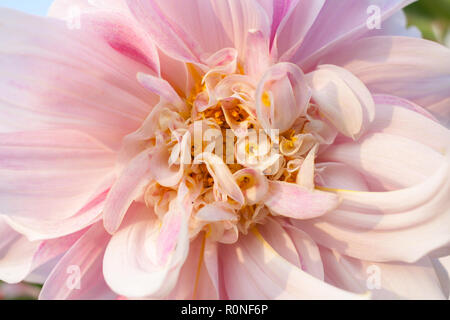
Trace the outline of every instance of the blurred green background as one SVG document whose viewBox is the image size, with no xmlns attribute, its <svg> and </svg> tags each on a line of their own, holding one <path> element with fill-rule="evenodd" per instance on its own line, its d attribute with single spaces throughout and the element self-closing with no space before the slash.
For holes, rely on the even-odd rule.
<svg viewBox="0 0 450 320">
<path fill-rule="evenodd" d="M 445 44 L 450 47 L 450 0 L 420 0 L 406 8 L 405 11 L 407 15 L 409 25 L 415 25 L 421 30 L 424 38 Z"/>
</svg>

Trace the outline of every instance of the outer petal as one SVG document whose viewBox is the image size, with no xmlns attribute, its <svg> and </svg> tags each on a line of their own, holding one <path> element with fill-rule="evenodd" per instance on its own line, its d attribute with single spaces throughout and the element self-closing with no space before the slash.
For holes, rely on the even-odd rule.
<svg viewBox="0 0 450 320">
<path fill-rule="evenodd" d="M 0 135 L 0 193 L 1 213 L 11 218 L 28 219 L 30 223 L 41 220 L 53 220 L 55 223 L 74 216 L 81 211 L 87 211 L 92 206 L 96 204 L 96 199 L 110 187 L 104 183 L 110 182 L 110 176 L 114 169 L 115 158 L 113 153 L 107 148 L 85 134 L 73 131 L 54 130 L 50 131 L 26 132 Z M 67 233 L 77 232 L 78 228 Z"/>
<path fill-rule="evenodd" d="M 53 128 L 77 129 L 88 133 L 114 148 L 118 148 L 122 137 L 137 128 L 150 110 L 155 97 L 137 84 L 136 75 L 137 71 L 152 72 L 146 66 L 127 58 L 115 51 L 95 33 L 84 30 L 69 30 L 64 22 L 27 15 L 13 11 L 2 9 L 0 13 L 2 22 L 0 33 L 3 43 L 0 55 L 0 90 L 2 94 L 0 105 L 0 132 Z"/>
<path fill-rule="evenodd" d="M 241 58 L 243 58 L 247 49 L 247 45 L 251 45 L 248 40 L 249 32 L 259 32 L 262 34 L 263 38 L 269 40 L 270 27 L 269 23 L 269 19 L 266 13 L 256 0 L 241 1 L 239 0 L 211 0 L 214 11 L 222 25 L 229 39 L 231 39 Z"/>
<path fill-rule="evenodd" d="M 449 88 L 450 78 L 450 50 L 443 46 L 427 40 L 403 37 L 387 37 L 381 36 L 359 40 L 325 58 L 322 62 L 337 64 L 352 72 L 365 83 L 372 93 L 389 94 L 408 99 L 429 110 L 449 124 L 450 115 L 448 106 L 450 102 Z"/>
<path fill-rule="evenodd" d="M 426 110 L 415 104 L 404 99 L 385 95 L 375 95 L 374 99 L 376 103 L 376 111 L 375 118 L 369 129 L 370 132 L 380 132 L 404 137 L 430 147 L 440 153 L 446 153 L 450 145 L 450 130 L 439 124 L 435 118 L 429 114 Z"/>
<path fill-rule="evenodd" d="M 221 245 L 220 257 L 223 268 L 224 281 L 229 299 L 345 299 L 362 298 L 331 286 L 317 279 L 303 271 L 278 254 L 268 242 L 267 243 L 258 231 L 254 231 L 244 237 L 240 237 L 239 241 L 234 245 Z"/>
<path fill-rule="evenodd" d="M 435 270 L 440 281 L 441 285 L 444 295 L 447 299 L 450 299 L 450 256 L 443 256 L 445 257 L 433 258 L 432 259 L 432 260 Z"/>
<path fill-rule="evenodd" d="M 321 161 L 332 161 L 344 163 L 357 170 L 363 175 L 372 190 L 388 190 L 410 186 L 421 182 L 432 175 L 446 161 L 444 156 L 427 146 L 401 136 L 382 133 L 377 133 L 366 136 L 357 143 L 344 143 L 330 147 L 320 158 Z M 379 151 L 384 149 L 384 153 Z"/>
<path fill-rule="evenodd" d="M 102 214 L 102 210 L 104 206 L 106 197 L 110 187 L 114 181 L 114 177 L 112 174 L 109 181 L 104 184 L 104 191 L 94 198 L 73 216 L 65 219 L 59 219 L 58 217 L 50 219 L 42 219 L 36 220 L 33 216 L 29 217 L 14 217 L 6 215 L 0 215 L 13 229 L 22 234 L 23 234 L 31 241 L 59 238 L 91 225 L 101 219 Z"/>
<path fill-rule="evenodd" d="M 293 227 L 281 219 L 277 220 L 270 218 L 262 225 L 258 226 L 258 229 L 262 236 L 270 245 L 279 254 L 289 262 L 307 272 L 320 280 L 324 280 L 324 274 L 323 267 L 318 246 L 315 243 L 307 234 L 298 229 Z"/>
<path fill-rule="evenodd" d="M 106 245 L 111 236 L 105 231 L 101 222 L 98 222 L 91 227 L 62 258 L 57 265 L 46 281 L 40 294 L 40 299 L 45 300 L 53 300 L 72 299 L 70 300 L 89 299 L 114 299 L 116 296 L 107 286 L 103 278 L 102 271 L 102 260 Z"/>
<path fill-rule="evenodd" d="M 383 22 L 380 29 L 375 29 L 371 30 L 364 35 L 364 37 L 378 36 L 382 35 L 389 36 L 405 36 L 409 37 L 422 38 L 421 31 L 415 26 L 408 26 L 407 16 L 403 10 L 397 12 Z"/>
<path fill-rule="evenodd" d="M 53 2 L 49 10 L 49 16 L 65 19 L 68 25 L 75 22 L 76 17 L 74 15 L 79 13 L 79 24 L 83 29 L 93 31 L 101 36 L 109 45 L 122 54 L 139 62 L 147 66 L 159 75 L 159 60 L 157 50 L 150 38 L 134 19 L 126 4 L 125 0 L 100 1 L 78 0 L 74 1 L 58 0 Z"/>
<path fill-rule="evenodd" d="M 4 220 L 0 218 L 0 233 L 2 237 L 0 245 L 0 279 L 9 283 L 17 283 L 24 280 L 31 272 L 47 262 L 67 251 L 71 246 L 84 232 L 84 230 L 68 236 L 52 240 L 40 241 L 30 241 L 24 236 L 18 233 L 8 226 Z"/>
<path fill-rule="evenodd" d="M 112 234 L 118 229 L 125 215 L 133 201 L 143 194 L 145 188 L 150 181 L 150 156 L 148 151 L 144 151 L 134 158 L 123 171 L 118 179 L 108 194 L 103 212 L 104 225 L 106 230 Z"/>
<path fill-rule="evenodd" d="M 306 35 L 313 25 L 326 1 L 325 0 L 307 1 L 289 0 L 287 1 L 272 1 L 273 7 L 272 35 L 271 40 L 273 41 L 272 54 L 277 57 L 279 61 L 289 61 L 292 56 L 302 44 Z"/>
<path fill-rule="evenodd" d="M 317 220 L 305 221 L 292 220 L 292 223 L 308 233 L 317 242 L 340 253 L 364 260 L 375 261 L 401 261 L 412 262 L 416 261 L 433 250 L 446 245 L 450 242 L 450 181 L 450 162 L 448 156 L 433 174 L 420 183 L 411 187 L 389 192 L 359 192 L 337 189 L 333 190 L 342 197 L 343 201 L 340 207 L 332 213 Z"/>
<path fill-rule="evenodd" d="M 189 248 L 187 221 L 187 213 L 181 205 L 180 199 L 175 199 L 165 217 L 160 230 L 156 217 L 150 210 L 141 205 L 135 204 L 128 221 L 112 238 L 106 250 L 104 261 L 104 275 L 107 283 L 114 291 L 121 295 L 133 298 L 141 297 L 162 298 L 166 297 L 176 285 L 180 270 L 188 254 Z"/>
<path fill-rule="evenodd" d="M 212 5 L 209 1 L 193 0 L 187 5 L 179 6 L 179 1 L 173 0 L 127 0 L 130 9 L 138 20 L 155 41 L 162 51 L 173 57 L 184 61 L 201 63 L 204 55 L 209 55 L 226 47 L 230 47 L 230 42 L 220 22 L 215 15 Z"/>
<path fill-rule="evenodd" d="M 363 293 L 370 289 L 374 299 L 443 299 L 444 297 L 437 277 L 430 259 L 426 257 L 413 264 L 408 264 L 399 262 L 383 263 L 376 263 L 368 261 L 362 261 L 347 257 L 327 249 L 322 249 L 321 251 L 325 268 L 325 274 L 327 282 L 345 290 L 357 293 Z"/>
<path fill-rule="evenodd" d="M 301 65 L 304 70 L 311 70 L 320 58 L 340 45 L 344 46 L 353 40 L 366 34 L 368 29 L 367 22 L 369 17 L 368 8 L 372 5 L 377 5 L 380 9 L 381 20 L 383 21 L 415 0 L 348 0 L 346 1 L 326 1 L 313 25 L 304 39 L 303 44 L 295 54 L 291 60 Z"/>
<path fill-rule="evenodd" d="M 339 203 L 339 198 L 335 195 L 331 193 L 318 191 L 318 190 L 312 191 L 293 183 L 280 182 L 276 181 L 271 181 L 269 184 L 269 191 L 265 199 L 264 203 L 273 213 L 297 219 L 308 219 L 320 216 L 336 208 Z"/>
<path fill-rule="evenodd" d="M 205 263 L 205 247 L 206 245 L 203 233 L 190 243 L 189 255 L 180 271 L 180 276 L 174 289 L 168 297 L 168 299 L 191 300 L 191 299 L 206 300 L 213 300 L 218 298 L 216 289 L 211 278 L 207 267 Z"/>
</svg>

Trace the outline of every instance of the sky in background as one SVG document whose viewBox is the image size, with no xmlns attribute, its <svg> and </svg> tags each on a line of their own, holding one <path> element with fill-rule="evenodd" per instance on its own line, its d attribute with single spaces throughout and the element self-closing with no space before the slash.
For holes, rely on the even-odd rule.
<svg viewBox="0 0 450 320">
<path fill-rule="evenodd" d="M 21 11 L 39 15 L 45 15 L 53 0 L 0 0 L 0 7 L 6 7 L 16 9 Z"/>
</svg>

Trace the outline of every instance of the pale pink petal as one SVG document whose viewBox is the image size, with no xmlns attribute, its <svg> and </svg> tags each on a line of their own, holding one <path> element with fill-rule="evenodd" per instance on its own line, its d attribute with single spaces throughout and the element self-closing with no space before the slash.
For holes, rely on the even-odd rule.
<svg viewBox="0 0 450 320">
<path fill-rule="evenodd" d="M 1 74 L 0 81 L 0 89 L 2 93 L 0 131 L 7 132 L 53 128 L 75 129 L 86 132 L 112 147 L 118 148 L 124 135 L 136 129 L 151 109 L 156 97 L 146 90 L 136 85 L 136 72 L 141 71 L 151 73 L 150 69 L 118 53 L 108 44 L 100 39 L 98 34 L 83 30 L 69 30 L 64 22 L 27 15 L 2 8 L 0 12 L 2 23 L 0 30 L 0 35 L 4 43 L 0 61 Z"/>
<path fill-rule="evenodd" d="M 301 253 L 297 251 L 296 247 L 290 236 L 277 221 L 272 218 L 268 218 L 263 225 L 258 226 L 258 230 L 261 234 L 264 239 L 278 254 L 289 262 L 293 265 L 301 269 L 302 267 L 302 260 Z"/>
<path fill-rule="evenodd" d="M 183 175 L 185 167 L 190 163 L 191 139 L 190 133 L 186 132 L 182 137 L 179 137 L 179 146 L 180 150 L 178 159 L 178 164 L 174 164 L 170 163 L 171 159 L 171 155 L 166 146 L 162 146 L 156 149 L 151 158 L 149 164 L 152 178 L 157 181 L 161 186 L 172 187 L 179 183 Z"/>
<path fill-rule="evenodd" d="M 104 259 L 103 273 L 108 284 L 118 294 L 132 298 L 144 297 L 157 298 L 165 298 L 172 290 L 176 284 L 179 272 L 188 254 L 189 246 L 186 213 L 179 203 L 175 203 L 165 217 L 161 229 L 155 215 L 150 209 L 138 204 L 134 204 L 121 229 L 113 235 L 107 247 Z"/>
<path fill-rule="evenodd" d="M 248 42 L 246 50 L 245 59 L 245 68 L 246 74 L 255 79 L 259 79 L 259 78 L 269 67 L 271 63 L 271 59 L 269 53 L 269 39 L 260 31 L 250 31 L 248 35 L 247 42 Z"/>
<path fill-rule="evenodd" d="M 241 1 L 239 0 L 211 0 L 212 6 L 217 17 L 217 18 L 222 24 L 228 38 L 232 40 L 233 47 L 237 49 L 238 53 L 241 58 L 245 57 L 245 54 L 252 43 L 248 41 L 249 33 L 252 32 L 260 32 L 265 40 L 269 40 L 270 27 L 269 18 L 263 8 L 260 6 L 256 0 Z"/>
<path fill-rule="evenodd" d="M 202 221 L 206 221 L 211 222 L 220 221 L 237 220 L 240 218 L 234 214 L 233 210 L 228 209 L 225 207 L 220 205 L 220 202 L 216 204 L 209 204 L 203 207 L 196 213 L 195 217 Z"/>
<path fill-rule="evenodd" d="M 181 6 L 177 0 L 127 0 L 130 9 L 138 20 L 155 41 L 159 48 L 167 54 L 182 61 L 201 63 L 205 54 L 212 54 L 223 48 L 232 46 L 219 20 L 215 15 L 214 10 L 210 1 L 193 0 L 187 5 Z"/>
<path fill-rule="evenodd" d="M 353 169 L 349 166 L 342 163 L 334 162 L 324 162 L 316 164 L 317 171 L 316 182 L 319 186 L 337 189 L 342 189 L 360 191 L 369 191 L 367 184 L 364 179 L 362 175 L 357 171 Z"/>
<path fill-rule="evenodd" d="M 326 2 L 325 0 L 307 1 L 290 1 L 273 1 L 274 9 L 273 7 L 274 12 L 272 24 L 272 34 L 271 41 L 273 38 L 272 53 L 277 56 L 279 61 L 289 61 L 290 59 L 296 52 L 303 42 L 305 37 L 317 18 L 322 8 Z"/>
<path fill-rule="evenodd" d="M 436 152 L 444 153 L 448 150 L 450 143 L 450 131 L 439 123 L 424 109 L 407 100 L 391 96 L 381 95 L 375 95 L 376 108 L 375 119 L 368 131 L 379 132 L 402 136 L 433 148 Z"/>
<path fill-rule="evenodd" d="M 214 154 L 205 152 L 199 155 L 194 159 L 194 163 L 205 163 L 209 172 L 213 178 L 215 183 L 219 191 L 222 192 L 240 204 L 244 204 L 245 201 L 244 196 L 241 190 L 236 182 L 234 177 L 227 165 L 223 161 L 223 159 Z"/>
<path fill-rule="evenodd" d="M 401 261 L 412 262 L 416 261 L 433 250 L 448 244 L 450 240 L 450 200 L 448 196 L 450 189 L 450 169 L 448 157 L 431 176 L 425 178 L 423 182 L 408 188 L 387 192 L 361 192 L 336 189 L 325 189 L 337 193 L 343 200 L 339 208 L 332 213 L 315 220 L 305 221 L 291 220 L 293 224 L 305 231 L 317 242 L 340 253 L 364 260 L 375 261 Z"/>
<path fill-rule="evenodd" d="M 363 175 L 371 190 L 387 190 L 404 187 L 411 186 L 420 182 L 424 179 L 432 175 L 445 161 L 445 157 L 427 146 L 406 138 L 400 136 L 382 133 L 376 133 L 367 136 L 357 142 L 345 143 L 333 146 L 326 150 L 320 157 L 320 161 L 324 161 L 341 162 L 357 170 Z"/>
<path fill-rule="evenodd" d="M 13 218 L 17 217 L 38 220 L 62 220 L 73 216 L 110 187 L 104 184 L 110 180 L 110 175 L 114 169 L 115 154 L 91 137 L 79 132 L 66 130 L 53 130 L 7 134 L 0 134 L 0 201 L 2 205 L 2 213 Z"/>
<path fill-rule="evenodd" d="M 218 248 L 219 246 L 218 242 L 214 241 L 209 241 L 208 238 L 206 240 L 204 254 L 204 261 L 207 271 L 215 289 L 215 296 L 219 299 L 226 299 L 226 294 L 225 289 L 221 281 L 220 267 L 219 258 L 218 254 L 219 252 Z"/>
<path fill-rule="evenodd" d="M 421 32 L 416 26 L 412 25 L 408 26 L 407 16 L 403 10 L 397 12 L 387 19 L 383 21 L 380 29 L 369 30 L 363 37 L 382 36 L 380 35 L 389 36 L 405 36 L 409 37 L 422 38 Z"/>
<path fill-rule="evenodd" d="M 202 234 L 190 243 L 189 254 L 182 268 L 181 269 L 177 284 L 173 290 L 167 298 L 169 299 L 184 300 L 213 300 L 217 299 L 217 292 L 209 274 L 208 269 L 205 263 L 205 244 L 204 235 Z"/>
<path fill-rule="evenodd" d="M 359 40 L 325 58 L 323 62 L 336 64 L 345 68 L 353 73 L 365 83 L 372 93 L 389 94 L 405 98 L 426 108 L 448 124 L 450 117 L 448 105 L 450 100 L 448 85 L 450 78 L 450 50 L 442 45 L 427 40 L 404 37 L 390 37 L 380 36 Z"/>
<path fill-rule="evenodd" d="M 273 129 L 278 129 L 281 133 L 289 129 L 298 117 L 302 115 L 305 111 L 310 98 L 310 93 L 306 83 L 305 77 L 301 69 L 296 65 L 289 63 L 278 63 L 266 71 L 258 86 L 256 93 L 256 108 L 258 119 L 266 131 Z"/>
<path fill-rule="evenodd" d="M 317 70 L 307 75 L 308 82 L 311 88 L 312 98 L 318 106 L 321 113 L 343 134 L 354 139 L 359 138 L 364 132 L 368 125 L 374 119 L 375 107 L 374 102 L 370 92 L 361 81 L 345 69 L 332 65 L 320 65 Z"/>
<path fill-rule="evenodd" d="M 184 103 L 170 84 L 166 80 L 150 75 L 142 73 L 138 73 L 137 76 L 139 83 L 143 85 L 143 86 L 159 96 L 167 102 L 171 104 L 175 107 L 179 109 L 183 108 Z"/>
<path fill-rule="evenodd" d="M 276 181 L 271 181 L 269 184 L 269 192 L 265 198 L 264 203 L 273 213 L 297 219 L 308 219 L 320 216 L 336 208 L 339 203 L 339 199 L 334 193 L 324 192 L 317 190 L 311 191 L 296 184 Z"/>
<path fill-rule="evenodd" d="M 415 300 L 430 299 L 444 299 L 440 284 L 430 259 L 426 257 L 412 264 L 398 262 L 380 263 L 359 260 L 341 255 L 328 249 L 322 248 L 321 252 L 323 260 L 327 282 L 342 289 L 357 293 L 365 293 L 369 288 L 373 299 L 411 299 Z"/>
<path fill-rule="evenodd" d="M 296 179 L 296 183 L 301 186 L 309 190 L 314 190 L 315 164 L 315 159 L 318 148 L 318 144 L 316 144 L 309 152 L 304 160 L 301 165 Z"/>
<path fill-rule="evenodd" d="M 139 198 L 144 192 L 145 187 L 148 185 L 151 179 L 150 168 L 150 155 L 148 151 L 144 151 L 129 162 L 128 166 L 123 170 L 111 189 L 108 194 L 103 212 L 104 226 L 107 231 L 112 234 L 118 229 L 126 213 L 133 201 Z"/>
<path fill-rule="evenodd" d="M 441 284 L 442 289 L 445 297 L 450 300 L 450 255 L 446 256 L 437 258 L 432 258 L 432 262 L 434 266 L 437 275 Z"/>
<path fill-rule="evenodd" d="M 72 247 L 63 257 L 59 262 L 44 284 L 39 298 L 42 300 L 93 300 L 114 299 L 117 295 L 112 292 L 105 283 L 102 273 L 102 261 L 106 246 L 111 236 L 104 230 L 102 222 L 98 222 L 91 227 Z"/>
<path fill-rule="evenodd" d="M 9 225 L 0 218 L 0 231 L 2 238 L 0 244 L 0 280 L 10 283 L 17 283 L 23 280 L 31 270 L 34 256 L 42 242 L 39 241 L 35 242 L 30 242 L 22 235 L 16 232 L 8 226 Z"/>
<path fill-rule="evenodd" d="M 241 187 L 243 193 L 247 203 L 250 205 L 258 203 L 265 197 L 269 189 L 268 179 L 258 170 L 250 168 L 245 168 L 235 172 L 233 175 L 236 180 L 238 181 L 243 178 L 249 179 L 249 185 L 245 185 Z"/>
<path fill-rule="evenodd" d="M 33 217 L 19 217 L 4 215 L 0 215 L 10 226 L 18 232 L 25 235 L 30 241 L 34 241 L 41 240 L 58 238 L 82 229 L 96 222 L 102 218 L 102 212 L 108 192 L 115 179 L 114 175 L 112 174 L 109 181 L 107 179 L 103 187 L 98 190 L 105 190 L 85 205 L 85 206 L 74 215 L 65 219 L 59 219 L 58 217 L 51 219 L 41 219 L 37 220 Z"/>
<path fill-rule="evenodd" d="M 324 268 L 320 254 L 319 248 L 313 239 L 306 233 L 301 230 L 290 225 L 286 223 L 282 223 L 283 228 L 284 228 L 291 238 L 294 244 L 299 255 L 302 269 L 320 280 L 324 280 Z"/>
<path fill-rule="evenodd" d="M 347 44 L 356 39 L 366 34 L 368 30 L 367 23 L 370 16 L 367 9 L 372 5 L 377 5 L 380 9 L 380 15 L 381 21 L 385 20 L 405 6 L 415 0 L 348 0 L 346 1 L 326 1 L 314 23 L 304 39 L 302 44 L 291 60 L 297 63 L 305 70 L 310 71 L 321 57 L 330 52 L 338 46 L 344 47 L 348 49 Z"/>
<path fill-rule="evenodd" d="M 223 269 L 224 282 L 229 299 L 353 299 L 363 298 L 361 296 L 357 296 L 336 288 L 310 275 L 288 261 L 277 253 L 264 239 L 258 231 L 254 231 L 244 237 L 240 237 L 239 241 L 234 245 L 222 245 L 220 248 L 220 258 Z"/>
</svg>

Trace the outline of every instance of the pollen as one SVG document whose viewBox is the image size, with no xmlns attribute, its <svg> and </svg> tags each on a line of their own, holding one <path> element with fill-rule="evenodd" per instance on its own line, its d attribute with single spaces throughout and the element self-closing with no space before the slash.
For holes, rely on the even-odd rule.
<svg viewBox="0 0 450 320">
<path fill-rule="evenodd" d="M 261 100 L 264 106 L 268 107 L 272 106 L 271 105 L 270 97 L 267 91 L 264 91 L 262 95 Z"/>
</svg>

